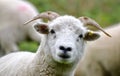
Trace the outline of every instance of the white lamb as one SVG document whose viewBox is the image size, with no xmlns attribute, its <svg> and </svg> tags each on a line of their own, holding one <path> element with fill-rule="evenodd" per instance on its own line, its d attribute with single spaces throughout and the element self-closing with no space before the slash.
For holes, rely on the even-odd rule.
<svg viewBox="0 0 120 76">
<path fill-rule="evenodd" d="M 88 44 L 85 51 L 85 55 L 84 55 L 82 60 L 79 64 L 78 68 L 76 72 L 76 75 L 74 76 L 120 76 L 120 39 L 119 41 L 120 35 L 120 23 L 114 26 L 112 26 L 106 29 L 105 30 L 109 32 L 112 36 L 112 38 L 108 38 L 101 33 L 101 38 L 100 38 L 97 40 L 93 42 L 88 43 Z"/>
<path fill-rule="evenodd" d="M 98 33 L 92 32 L 86 29 L 83 25 L 92 24 L 92 26 L 94 26 L 99 25 L 94 21 L 89 18 L 85 17 L 81 17 L 78 19 L 72 16 L 64 15 L 66 16 L 60 16 L 56 13 L 48 11 L 48 12 L 41 13 L 41 14 L 36 17 L 32 20 L 30 22 L 39 18 L 43 18 L 44 19 L 46 18 L 50 20 L 50 22 L 48 23 L 36 23 L 34 27 L 38 32 L 43 34 L 41 40 L 41 44 L 36 53 L 24 52 L 13 53 L 5 56 L 0 59 L 0 76 L 74 76 L 74 72 L 77 65 L 82 56 L 86 42 L 86 41 L 90 41 L 95 40 L 101 36 Z M 96 26 L 98 27 L 100 26 Z"/>
<path fill-rule="evenodd" d="M 2 55 L 7 54 L 14 51 L 18 51 L 18 48 L 17 43 L 23 40 L 27 39 L 27 37 L 31 38 L 33 40 L 40 41 L 40 38 L 38 34 L 36 34 L 36 33 L 32 27 L 33 23 L 38 22 L 39 21 L 35 21 L 27 25 L 31 25 L 29 26 L 25 26 L 23 25 L 25 21 L 26 21 L 32 18 L 38 14 L 38 12 L 33 5 L 25 1 L 19 0 L 0 0 L 0 48 L 3 50 L 0 50 L 0 54 Z"/>
</svg>

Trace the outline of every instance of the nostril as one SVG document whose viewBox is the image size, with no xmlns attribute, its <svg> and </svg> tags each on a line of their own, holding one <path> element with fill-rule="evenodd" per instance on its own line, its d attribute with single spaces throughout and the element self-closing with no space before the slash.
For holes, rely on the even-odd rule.
<svg viewBox="0 0 120 76">
<path fill-rule="evenodd" d="M 66 48 L 67 51 L 71 51 L 72 49 L 73 48 L 70 47 Z"/>
<path fill-rule="evenodd" d="M 60 46 L 59 49 L 61 50 L 65 50 L 64 46 Z"/>
<path fill-rule="evenodd" d="M 59 49 L 65 51 L 71 51 L 73 49 L 70 47 L 65 48 L 64 46 L 60 46 Z"/>
</svg>

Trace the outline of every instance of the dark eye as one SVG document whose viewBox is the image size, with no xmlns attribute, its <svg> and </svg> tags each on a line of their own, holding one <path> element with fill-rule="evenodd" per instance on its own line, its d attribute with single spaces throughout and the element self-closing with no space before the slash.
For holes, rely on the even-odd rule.
<svg viewBox="0 0 120 76">
<path fill-rule="evenodd" d="M 55 32 L 53 29 L 49 32 L 52 34 L 56 33 Z"/>
<path fill-rule="evenodd" d="M 83 38 L 83 35 L 81 34 L 80 33 L 79 38 Z"/>
</svg>

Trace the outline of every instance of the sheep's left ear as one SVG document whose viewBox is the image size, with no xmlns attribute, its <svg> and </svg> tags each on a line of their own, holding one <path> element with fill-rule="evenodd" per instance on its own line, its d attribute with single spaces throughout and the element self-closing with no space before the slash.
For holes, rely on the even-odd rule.
<svg viewBox="0 0 120 76">
<path fill-rule="evenodd" d="M 35 30 L 40 33 L 44 34 L 48 34 L 49 33 L 49 29 L 47 24 L 38 23 L 34 25 Z"/>
<path fill-rule="evenodd" d="M 84 37 L 84 40 L 91 41 L 98 39 L 100 36 L 100 34 L 92 31 L 88 31 L 88 33 L 87 31 Z"/>
</svg>

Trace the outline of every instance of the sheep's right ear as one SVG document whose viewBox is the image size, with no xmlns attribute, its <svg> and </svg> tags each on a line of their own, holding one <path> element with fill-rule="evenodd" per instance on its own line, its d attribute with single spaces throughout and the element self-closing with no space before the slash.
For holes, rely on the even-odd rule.
<svg viewBox="0 0 120 76">
<path fill-rule="evenodd" d="M 34 25 L 35 30 L 40 33 L 44 34 L 48 34 L 49 33 L 49 29 L 47 24 L 44 24 L 40 23 L 42 24 L 38 23 Z"/>
<path fill-rule="evenodd" d="M 91 31 L 87 31 L 85 35 L 84 40 L 91 41 L 98 39 L 100 36 L 100 34 L 96 32 Z"/>
</svg>

